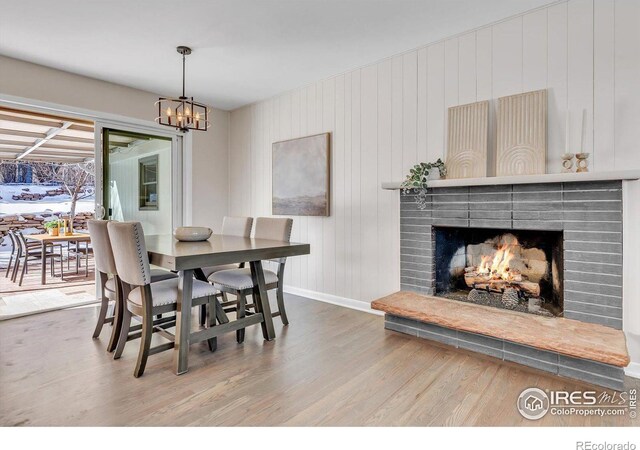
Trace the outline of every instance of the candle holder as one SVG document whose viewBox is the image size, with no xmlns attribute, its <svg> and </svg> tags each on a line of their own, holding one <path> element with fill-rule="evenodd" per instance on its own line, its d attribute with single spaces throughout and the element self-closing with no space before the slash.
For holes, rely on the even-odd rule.
<svg viewBox="0 0 640 450">
<path fill-rule="evenodd" d="M 566 153 L 561 156 L 563 169 L 562 172 L 565 173 L 572 173 L 573 171 L 573 162 L 574 154 L 570 153 Z"/>
<path fill-rule="evenodd" d="M 577 167 L 576 172 L 588 172 L 588 162 L 587 160 L 590 155 L 590 153 L 579 153 L 575 154 L 577 161 Z"/>
</svg>

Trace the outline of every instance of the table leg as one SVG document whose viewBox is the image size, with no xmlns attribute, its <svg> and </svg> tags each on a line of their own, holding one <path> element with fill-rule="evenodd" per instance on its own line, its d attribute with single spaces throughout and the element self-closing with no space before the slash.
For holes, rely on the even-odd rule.
<svg viewBox="0 0 640 450">
<path fill-rule="evenodd" d="M 46 242 L 42 240 L 41 251 L 41 284 L 44 285 L 46 284 Z"/>
<path fill-rule="evenodd" d="M 253 283 L 256 288 L 254 291 L 254 303 L 258 306 L 263 315 L 263 321 L 261 324 L 264 339 L 269 341 L 275 339 L 275 333 L 265 281 L 263 269 L 261 261 L 250 262 L 250 266 Z"/>
<path fill-rule="evenodd" d="M 218 305 L 217 298 L 214 297 L 214 300 L 207 305 L 201 305 L 199 308 L 200 321 L 200 325 L 204 325 L 206 323 L 208 327 L 215 326 L 218 315 Z M 201 268 L 194 269 L 194 279 L 205 282 L 208 282 L 207 278 Z M 217 346 L 217 337 L 209 339 L 209 347 L 212 352 L 216 350 Z M 214 311 L 210 310 L 213 302 L 214 307 Z M 213 322 L 210 321 L 209 318 L 213 318 Z M 207 314 L 207 307 L 209 310 Z"/>
<path fill-rule="evenodd" d="M 176 322 L 176 327 L 174 353 L 174 366 L 176 375 L 186 373 L 188 369 L 188 354 L 190 341 L 191 327 L 192 302 L 193 270 L 185 270 L 179 272 L 178 297 L 177 301 Z"/>
</svg>

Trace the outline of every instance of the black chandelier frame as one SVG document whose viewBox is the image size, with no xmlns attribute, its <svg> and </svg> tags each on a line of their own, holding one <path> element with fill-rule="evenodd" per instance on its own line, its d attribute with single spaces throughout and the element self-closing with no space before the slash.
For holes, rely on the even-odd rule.
<svg viewBox="0 0 640 450">
<path fill-rule="evenodd" d="M 183 132 L 187 132 L 191 130 L 202 131 L 207 131 L 210 125 L 209 118 L 209 109 L 205 104 L 195 101 L 193 97 L 187 97 L 185 94 L 185 74 L 186 56 L 191 54 L 192 50 L 188 47 L 184 46 L 179 46 L 176 50 L 182 57 L 182 95 L 179 97 L 160 97 L 155 104 L 158 108 L 158 115 L 155 120 L 158 124 L 174 128 Z"/>
</svg>

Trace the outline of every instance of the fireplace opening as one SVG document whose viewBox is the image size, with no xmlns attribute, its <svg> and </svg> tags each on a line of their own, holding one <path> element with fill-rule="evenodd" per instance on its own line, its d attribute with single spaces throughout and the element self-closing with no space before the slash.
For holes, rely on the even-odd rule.
<svg viewBox="0 0 640 450">
<path fill-rule="evenodd" d="M 434 227 L 436 245 L 435 250 L 436 295 L 451 299 L 546 316 L 563 316 L 563 264 L 562 231 L 513 230 L 443 227 Z"/>
</svg>

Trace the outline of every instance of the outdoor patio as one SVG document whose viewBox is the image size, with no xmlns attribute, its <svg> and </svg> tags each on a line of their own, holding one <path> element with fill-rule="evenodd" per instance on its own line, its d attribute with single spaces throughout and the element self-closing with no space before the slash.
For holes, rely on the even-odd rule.
<svg viewBox="0 0 640 450">
<path fill-rule="evenodd" d="M 85 274 L 84 261 L 77 274 L 75 273 L 76 263 L 72 256 L 68 262 L 68 255 L 63 253 L 64 280 L 60 278 L 59 261 L 55 265 L 55 277 L 48 276 L 46 285 L 41 285 L 41 273 L 39 263 L 30 264 L 28 273 L 25 274 L 23 282 L 21 286 L 11 281 L 10 276 L 5 276 L 7 272 L 6 267 L 8 252 L 3 252 L 0 262 L 0 321 L 16 317 L 58 309 L 95 303 L 94 266 L 93 258 L 89 256 L 88 267 L 88 274 Z"/>
</svg>

